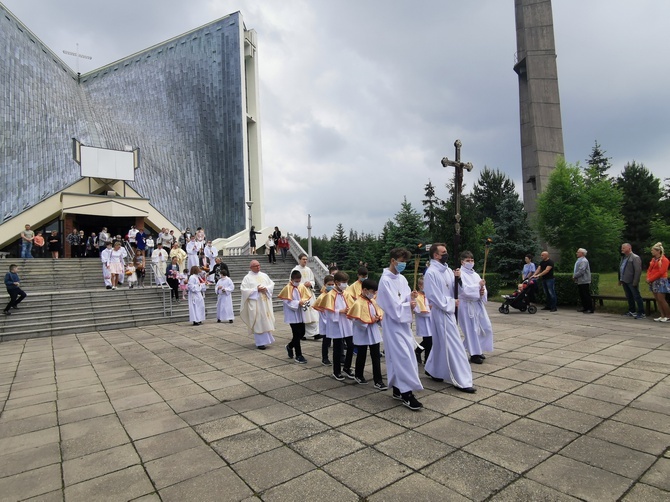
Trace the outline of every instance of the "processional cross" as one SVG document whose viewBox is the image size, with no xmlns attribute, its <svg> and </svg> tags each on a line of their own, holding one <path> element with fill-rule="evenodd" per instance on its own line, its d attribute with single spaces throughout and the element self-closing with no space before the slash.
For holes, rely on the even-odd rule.
<svg viewBox="0 0 670 502">
<path fill-rule="evenodd" d="M 467 163 L 461 162 L 461 141 L 457 139 L 454 144 L 455 150 L 455 161 L 450 161 L 446 156 L 440 161 L 443 167 L 455 167 L 455 185 L 454 189 L 455 207 L 455 217 L 454 254 L 456 266 L 457 268 L 459 263 L 459 251 L 461 235 L 460 233 L 461 227 L 460 200 L 463 182 L 463 169 L 467 169 L 468 171 L 472 171 L 473 167 L 472 163 Z"/>
</svg>

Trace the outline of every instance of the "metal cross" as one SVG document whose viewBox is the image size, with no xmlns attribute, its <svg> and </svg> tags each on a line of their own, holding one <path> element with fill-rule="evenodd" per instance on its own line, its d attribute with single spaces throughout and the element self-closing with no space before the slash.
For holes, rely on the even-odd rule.
<svg viewBox="0 0 670 502">
<path fill-rule="evenodd" d="M 93 58 L 90 56 L 84 55 L 79 53 L 79 45 L 77 42 L 76 47 L 76 52 L 69 51 L 63 50 L 64 54 L 76 57 L 76 71 L 78 75 L 79 73 L 79 58 L 90 60 Z"/>
<path fill-rule="evenodd" d="M 461 155 L 460 151 L 462 145 L 461 141 L 457 139 L 454 144 L 455 150 L 455 161 L 450 161 L 446 156 L 440 161 L 443 167 L 455 167 L 455 219 L 454 252 L 456 267 L 458 267 L 459 259 L 458 255 L 459 251 L 461 234 L 460 233 L 461 227 L 460 222 L 461 218 L 460 209 L 460 203 L 463 181 L 463 169 L 466 169 L 471 172 L 473 168 L 472 162 L 465 163 L 461 162 Z"/>
</svg>

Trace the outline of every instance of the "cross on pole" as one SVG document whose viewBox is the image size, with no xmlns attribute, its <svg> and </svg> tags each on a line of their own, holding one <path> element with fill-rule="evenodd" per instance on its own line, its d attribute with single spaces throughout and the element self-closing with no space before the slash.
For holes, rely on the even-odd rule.
<svg viewBox="0 0 670 502">
<path fill-rule="evenodd" d="M 76 57 L 76 71 L 78 75 L 79 73 L 79 58 L 84 59 L 90 60 L 93 58 L 90 56 L 84 55 L 79 53 L 79 44 L 76 44 L 76 52 L 69 51 L 63 50 L 64 54 Z"/>
<path fill-rule="evenodd" d="M 455 150 L 455 161 L 450 161 L 446 156 L 440 161 L 443 167 L 455 167 L 455 191 L 454 195 L 455 199 L 455 219 L 454 252 L 456 267 L 458 267 L 459 259 L 458 255 L 459 251 L 461 234 L 460 233 L 461 227 L 460 222 L 461 218 L 460 209 L 460 202 L 463 180 L 463 169 L 472 170 L 473 166 L 471 162 L 465 163 L 461 162 L 461 141 L 457 139 L 454 144 Z"/>
</svg>

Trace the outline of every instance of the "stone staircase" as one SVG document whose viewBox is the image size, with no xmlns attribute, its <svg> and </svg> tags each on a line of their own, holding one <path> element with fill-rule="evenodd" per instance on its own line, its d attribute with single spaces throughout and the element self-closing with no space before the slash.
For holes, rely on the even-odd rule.
<svg viewBox="0 0 670 502">
<path fill-rule="evenodd" d="M 180 303 L 172 302 L 170 315 L 169 289 L 163 289 L 151 284 L 149 272 L 145 280 L 145 288 L 128 289 L 125 285 L 114 291 L 105 289 L 102 278 L 101 262 L 97 258 L 41 259 L 24 260 L 11 258 L 0 261 L 0 271 L 3 277 L 11 262 L 18 265 L 22 288 L 29 295 L 10 316 L 0 315 L 0 341 L 15 339 L 77 333 L 188 321 L 188 306 L 186 300 Z M 224 261 L 228 266 L 236 289 L 233 294 L 234 313 L 239 314 L 241 298 L 239 287 L 248 270 L 251 256 L 225 256 Z M 258 255 L 263 271 L 268 274 L 275 283 L 275 296 L 288 281 L 290 272 L 297 263 L 289 256 L 286 263 L 268 264 L 266 256 Z M 209 287 L 205 300 L 208 319 L 215 319 L 216 297 L 213 286 Z M 3 287 L 0 299 L 3 309 L 9 298 Z M 274 310 L 281 310 L 281 301 L 274 299 Z"/>
</svg>

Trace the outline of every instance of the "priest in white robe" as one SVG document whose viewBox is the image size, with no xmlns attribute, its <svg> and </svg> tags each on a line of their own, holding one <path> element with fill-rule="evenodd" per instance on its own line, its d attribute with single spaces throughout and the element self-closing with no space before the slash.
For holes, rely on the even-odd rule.
<svg viewBox="0 0 670 502">
<path fill-rule="evenodd" d="M 303 313 L 303 317 L 305 325 L 305 339 L 317 340 L 322 337 L 319 334 L 319 313 L 311 307 L 316 299 L 314 289 L 316 287 L 314 275 L 310 268 L 307 266 L 308 256 L 302 252 L 299 256 L 299 264 L 294 267 L 291 271 L 298 270 L 301 274 L 301 284 L 305 286 L 310 294 L 310 305 Z"/>
<path fill-rule="evenodd" d="M 482 364 L 485 358 L 483 352 L 493 352 L 493 329 L 485 307 L 487 300 L 487 291 L 485 282 L 474 269 L 475 264 L 473 254 L 469 251 L 464 251 L 461 255 L 461 280 L 459 286 L 459 299 L 458 320 L 465 337 L 464 341 L 465 347 L 470 355 L 470 362 L 477 364 Z"/>
<path fill-rule="evenodd" d="M 109 262 L 112 245 L 111 241 L 105 242 L 105 247 L 100 254 L 100 258 L 102 263 L 102 267 L 103 279 L 106 289 L 112 289 L 112 282 L 111 273 L 107 265 L 108 260 Z"/>
<path fill-rule="evenodd" d="M 245 277 L 241 285 L 242 300 L 240 314 L 242 321 L 248 326 L 250 334 L 254 335 L 256 345 L 258 349 L 265 350 L 266 346 L 275 341 L 272 333 L 275 329 L 275 319 L 272 306 L 272 298 L 274 283 L 267 274 L 260 271 L 261 266 L 258 261 L 252 260 L 250 264 L 250 271 Z"/>
<path fill-rule="evenodd" d="M 414 337 L 411 329 L 412 317 L 412 311 L 416 305 L 415 299 L 416 294 L 412 293 L 406 279 L 401 273 L 404 269 L 407 261 L 411 256 L 408 250 L 401 248 L 396 248 L 391 251 L 391 258 L 389 267 L 385 269 L 379 282 L 376 301 L 384 313 L 382 320 L 382 336 L 384 345 L 388 383 L 393 389 L 393 398 L 402 401 L 404 405 L 413 410 L 420 410 L 423 406 L 414 396 L 413 391 L 418 391 L 423 389 L 418 373 L 418 367 L 414 350 L 415 346 Z"/>
<path fill-rule="evenodd" d="M 234 318 L 232 298 L 232 293 L 234 290 L 234 283 L 228 276 L 227 272 L 225 269 L 221 271 L 221 277 L 216 284 L 215 289 L 217 296 L 217 322 L 221 322 L 225 321 L 232 323 Z"/>
<path fill-rule="evenodd" d="M 196 240 L 195 235 L 192 235 L 189 241 L 186 246 L 187 260 L 187 268 L 190 270 L 194 266 L 199 266 L 199 255 L 198 257 L 199 250 L 199 246 Z"/>
<path fill-rule="evenodd" d="M 199 325 L 203 323 L 206 317 L 205 304 L 203 294 L 207 287 L 206 282 L 202 281 L 200 275 L 200 270 L 198 266 L 191 268 L 187 286 L 188 290 L 189 320 L 195 325 Z"/>
<path fill-rule="evenodd" d="M 204 248 L 204 265 L 211 270 L 213 268 L 215 260 L 218 255 L 218 251 L 216 247 L 212 245 L 212 241 L 208 241 Z"/>
<path fill-rule="evenodd" d="M 152 253 L 151 259 L 154 265 L 155 281 L 157 285 L 167 284 L 166 277 L 166 270 L 168 258 L 168 253 L 163 249 L 163 245 L 159 243 Z"/>
<path fill-rule="evenodd" d="M 437 243 L 432 245 L 429 252 L 431 259 L 430 264 L 424 278 L 424 292 L 432 306 L 431 315 L 431 327 L 433 342 L 432 350 L 425 364 L 425 371 L 434 380 L 447 382 L 463 392 L 473 393 L 477 390 L 473 386 L 472 372 L 454 315 L 455 310 L 458 305 L 453 293 L 455 284 L 455 275 L 447 265 L 448 254 L 445 243 Z"/>
</svg>

